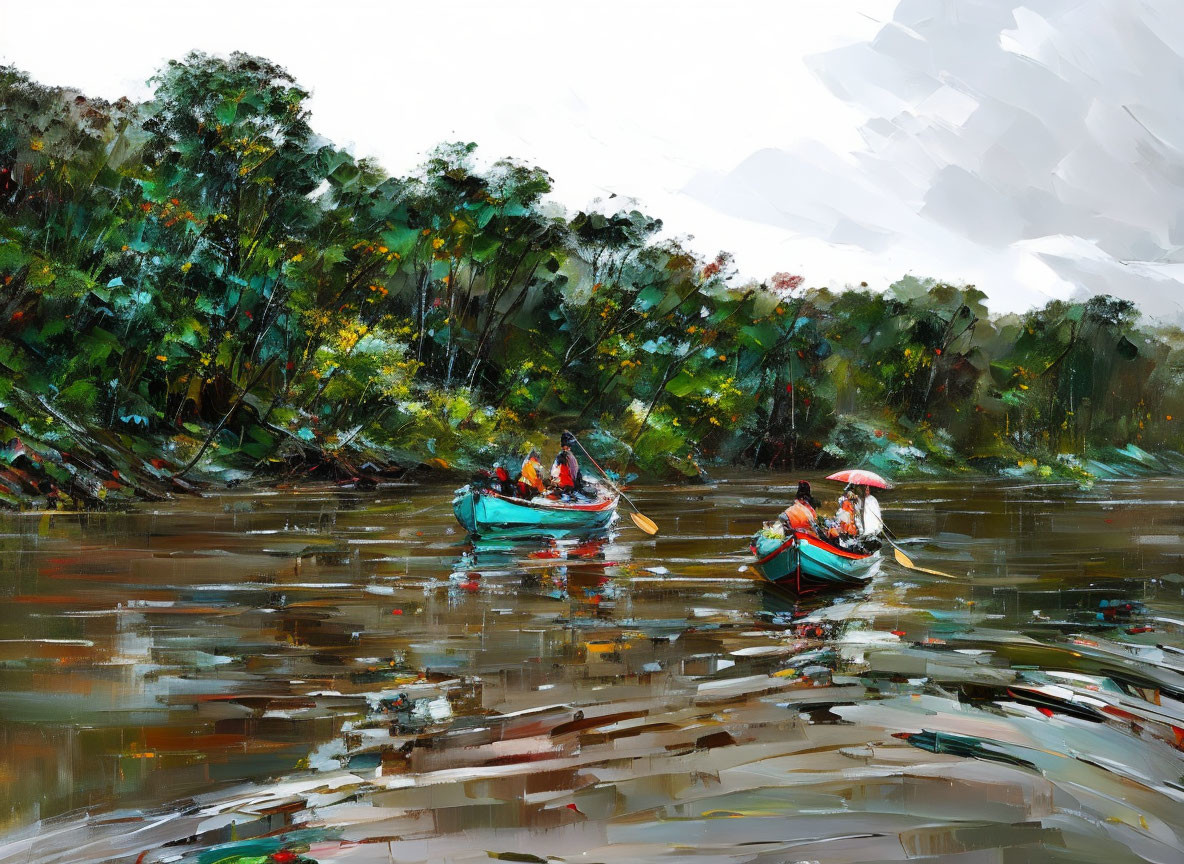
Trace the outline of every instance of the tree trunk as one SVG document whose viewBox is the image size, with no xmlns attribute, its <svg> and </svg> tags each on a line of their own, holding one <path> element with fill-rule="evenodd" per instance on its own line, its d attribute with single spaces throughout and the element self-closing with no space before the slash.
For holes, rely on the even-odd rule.
<svg viewBox="0 0 1184 864">
<path fill-rule="evenodd" d="M 217 435 L 226 425 L 242 403 L 249 392 L 262 378 L 274 363 L 275 358 L 270 358 L 252 379 L 241 391 L 239 395 L 226 413 L 206 438 L 197 452 L 185 466 L 174 477 L 179 480 L 194 467 Z"/>
</svg>

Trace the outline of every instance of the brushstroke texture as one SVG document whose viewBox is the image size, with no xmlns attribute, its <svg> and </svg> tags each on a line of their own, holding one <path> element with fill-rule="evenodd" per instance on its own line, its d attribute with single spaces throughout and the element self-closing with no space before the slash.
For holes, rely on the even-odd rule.
<svg viewBox="0 0 1184 864">
<path fill-rule="evenodd" d="M 886 500 L 886 516 L 915 554 L 956 577 L 939 579 L 886 567 L 868 588 L 800 605 L 754 582 L 743 546 L 754 525 L 794 487 L 785 475 L 742 477 L 691 494 L 637 488 L 638 502 L 665 527 L 657 539 L 628 534 L 593 542 L 465 544 L 454 531 L 445 488 L 396 486 L 368 494 L 319 491 L 163 505 L 116 517 L 55 516 L 14 524 L 2 547 L 11 612 L 0 624 L 0 732 L 5 737 L 2 862 L 426 861 L 537 860 L 776 862 L 790 860 L 881 861 L 929 856 L 1047 861 L 1174 861 L 1184 837 L 1184 613 L 1178 573 L 1183 532 L 1172 481 L 1102 482 L 1090 493 L 1049 485 L 931 483 Z"/>
<path fill-rule="evenodd" d="M 940 260 L 948 272 L 968 281 L 991 285 L 992 301 L 1004 307 L 1028 305 L 1035 289 L 1047 297 L 1080 297 L 1103 291 L 1138 302 L 1152 314 L 1177 323 L 1184 320 L 1180 276 L 1184 129 L 1176 106 L 1184 68 L 1184 20 L 1176 3 L 1111 0 L 1035 0 L 1023 4 L 975 0 L 904 0 L 874 39 L 810 58 L 811 67 L 837 96 L 868 115 L 861 129 L 867 147 L 848 156 L 805 143 L 788 150 L 761 150 L 724 175 L 705 173 L 691 182 L 687 192 L 724 212 L 865 252 L 870 276 L 890 266 L 930 268 Z"/>
</svg>

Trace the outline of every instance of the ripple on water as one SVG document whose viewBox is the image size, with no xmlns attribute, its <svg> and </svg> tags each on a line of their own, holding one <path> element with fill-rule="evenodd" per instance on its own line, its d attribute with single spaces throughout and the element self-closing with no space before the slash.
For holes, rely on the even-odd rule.
<svg viewBox="0 0 1184 864">
<path fill-rule="evenodd" d="M 1184 524 L 1170 481 L 1099 484 L 1092 490 L 1010 482 L 908 483 L 881 496 L 886 519 L 918 564 L 954 575 L 943 579 L 885 564 L 871 586 L 841 595 L 800 600 L 760 585 L 746 568 L 748 538 L 797 486 L 794 478 L 737 475 L 714 487 L 632 489 L 631 498 L 663 528 L 653 539 L 622 523 L 614 535 L 588 542 L 467 542 L 451 520 L 450 485 L 333 494 L 323 490 L 178 501 L 127 513 L 10 518 L 0 536 L 0 575 L 8 602 L 0 623 L 0 724 L 5 756 L 0 801 L 10 838 L 36 837 L 19 860 L 150 860 L 282 831 L 268 849 L 305 848 L 314 860 L 467 860 L 488 850 L 600 860 L 864 860 L 1008 850 L 1032 860 L 1141 857 L 1167 861 L 1184 843 L 1184 611 L 1179 570 Z M 36 822 L 83 809 L 90 819 Z M 823 497 L 838 490 L 811 477 Z"/>
</svg>

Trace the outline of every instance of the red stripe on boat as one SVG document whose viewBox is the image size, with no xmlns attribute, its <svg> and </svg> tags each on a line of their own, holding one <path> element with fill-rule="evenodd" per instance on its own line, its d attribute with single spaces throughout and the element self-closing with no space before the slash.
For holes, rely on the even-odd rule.
<svg viewBox="0 0 1184 864">
<path fill-rule="evenodd" d="M 806 541 L 828 552 L 837 556 L 854 560 L 860 560 L 870 557 L 872 553 L 857 554 L 846 551 L 829 543 L 814 535 L 799 531 L 795 531 L 794 536 L 788 539 L 771 553 L 758 560 L 757 564 L 764 564 L 771 560 L 781 553 L 788 547 L 794 545 L 795 541 Z M 755 555 L 755 547 L 750 547 Z"/>
</svg>

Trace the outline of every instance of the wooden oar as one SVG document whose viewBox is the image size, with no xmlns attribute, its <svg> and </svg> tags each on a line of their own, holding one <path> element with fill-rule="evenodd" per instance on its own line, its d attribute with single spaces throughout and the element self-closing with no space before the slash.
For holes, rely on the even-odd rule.
<svg viewBox="0 0 1184 864">
<path fill-rule="evenodd" d="M 656 535 L 659 529 L 655 522 L 640 512 L 636 506 L 613 482 L 578 440 L 576 438 L 576 444 L 613 490 L 617 492 L 630 506 L 634 512 L 630 513 L 630 518 L 639 529 L 650 535 Z"/>
<path fill-rule="evenodd" d="M 904 568 L 928 574 L 952 579 L 957 577 L 951 575 L 943 572 L 917 566 L 912 561 L 889 536 L 889 531 L 886 525 L 884 527 L 884 537 L 894 550 L 894 555 L 896 562 Z"/>
</svg>

